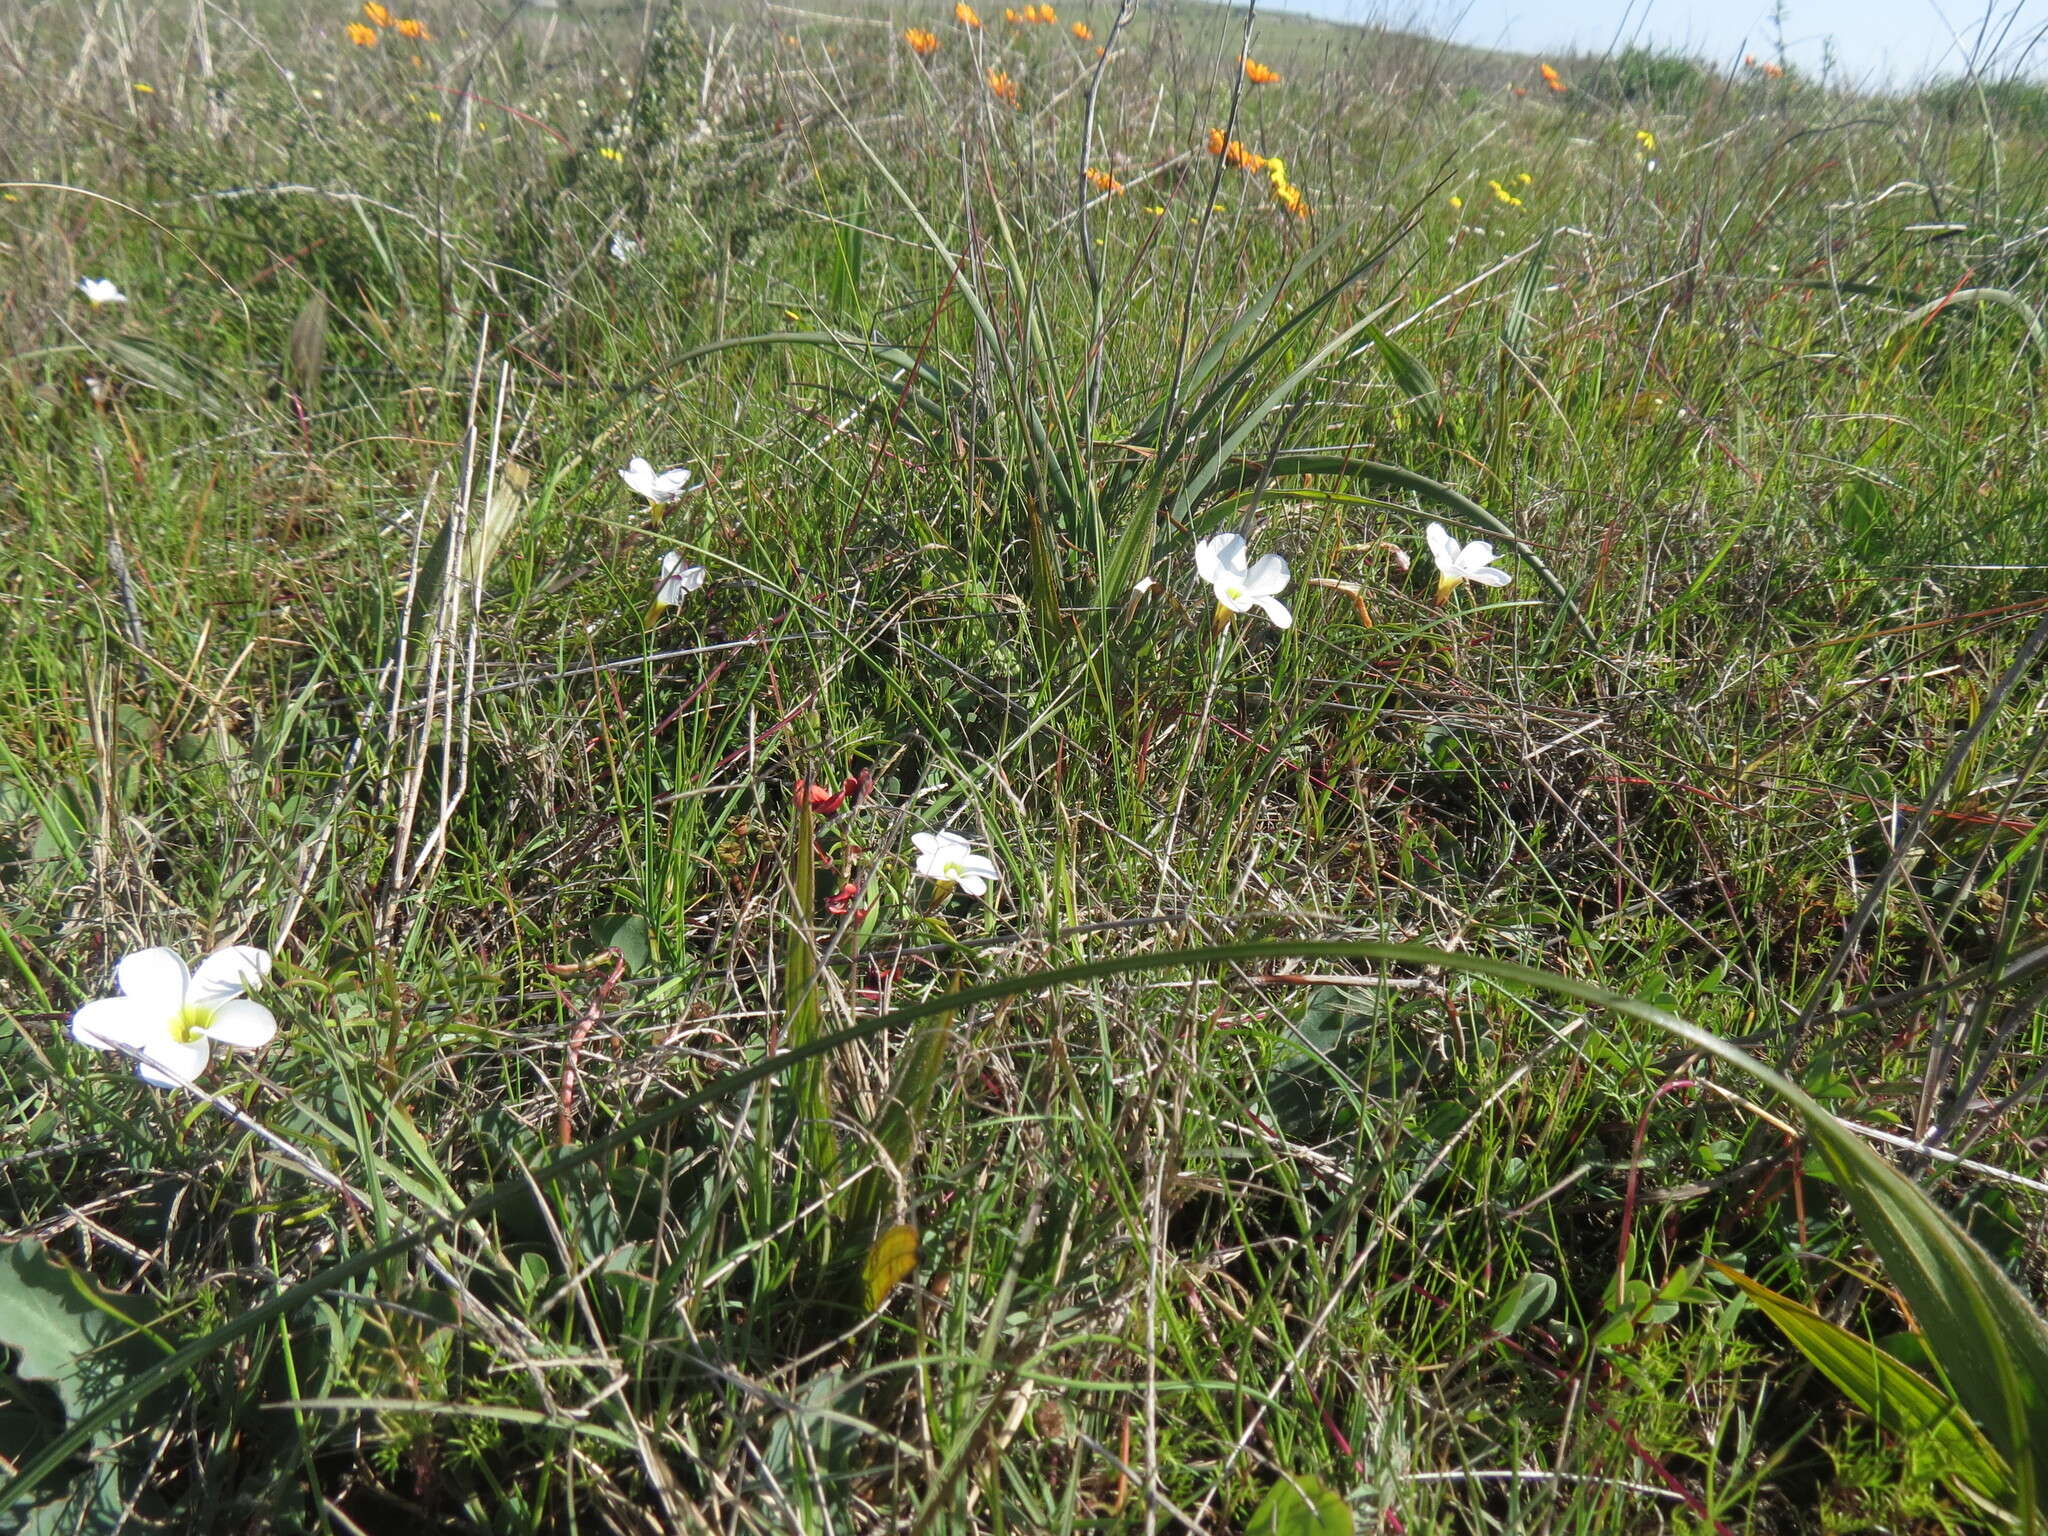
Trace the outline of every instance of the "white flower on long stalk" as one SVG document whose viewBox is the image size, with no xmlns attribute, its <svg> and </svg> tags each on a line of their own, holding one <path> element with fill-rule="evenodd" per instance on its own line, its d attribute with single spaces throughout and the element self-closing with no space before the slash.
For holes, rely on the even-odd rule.
<svg viewBox="0 0 2048 1536">
<path fill-rule="evenodd" d="M 1426 537 L 1439 572 L 1435 603 L 1442 605 L 1457 586 L 1469 580 L 1490 586 L 1505 586 L 1512 581 L 1512 574 L 1492 564 L 1497 558 L 1492 545 L 1484 540 L 1463 545 L 1439 523 L 1432 522 L 1427 526 Z"/>
<path fill-rule="evenodd" d="M 701 588 L 706 581 L 707 573 L 704 567 L 688 563 L 679 551 L 670 551 L 663 555 L 660 566 L 660 576 L 653 601 L 656 607 L 679 607 L 684 596 Z"/>
<path fill-rule="evenodd" d="M 936 833 L 916 833 L 911 840 L 920 853 L 915 866 L 917 875 L 948 885 L 956 885 L 970 896 L 983 896 L 989 883 L 1000 880 L 1002 872 L 990 859 L 975 852 L 970 841 L 949 830 Z"/>
<path fill-rule="evenodd" d="M 230 946 L 212 952 L 191 972 L 177 953 L 167 948 L 149 948 L 126 955 L 115 969 L 120 996 L 87 1002 L 72 1014 L 70 1031 L 74 1039 L 90 1048 L 135 1053 L 138 1074 L 144 1082 L 163 1088 L 189 1085 L 206 1070 L 214 1043 L 242 1050 L 257 1050 L 273 1040 L 278 1026 L 269 1009 L 240 995 L 261 985 L 272 967 L 268 952 L 249 946 Z"/>
<path fill-rule="evenodd" d="M 1287 587 L 1290 577 L 1287 561 L 1277 554 L 1268 554 L 1248 570 L 1245 540 L 1235 532 L 1224 532 L 1197 542 L 1194 557 L 1199 575 L 1212 586 L 1219 607 L 1231 613 L 1242 613 L 1257 607 L 1279 628 L 1290 628 L 1293 616 L 1276 595 Z"/>
<path fill-rule="evenodd" d="M 78 281 L 77 288 L 94 308 L 110 304 L 124 304 L 128 301 L 125 294 L 112 280 L 82 276 Z"/>
<path fill-rule="evenodd" d="M 635 457 L 618 474 L 630 489 L 654 505 L 667 505 L 679 500 L 690 486 L 692 474 L 688 467 L 680 466 L 657 472 L 645 458 Z"/>
</svg>

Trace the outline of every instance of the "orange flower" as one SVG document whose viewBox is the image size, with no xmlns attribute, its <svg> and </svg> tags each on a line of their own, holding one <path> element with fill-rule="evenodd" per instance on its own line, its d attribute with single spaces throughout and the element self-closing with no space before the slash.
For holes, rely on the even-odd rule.
<svg viewBox="0 0 2048 1536">
<path fill-rule="evenodd" d="M 979 29 L 982 25 L 980 17 L 964 0 L 956 0 L 954 11 L 955 18 L 961 24 L 972 29 Z"/>
<path fill-rule="evenodd" d="M 395 18 L 388 8 L 374 0 L 368 0 L 361 10 L 367 20 L 378 28 L 386 28 L 392 26 Z"/>
<path fill-rule="evenodd" d="M 1266 158 L 1245 149 L 1241 142 L 1232 140 L 1225 148 L 1224 157 L 1226 164 L 1256 173 L 1265 170 L 1267 162 Z"/>
<path fill-rule="evenodd" d="M 1089 168 L 1085 173 L 1087 181 L 1101 192 L 1112 195 L 1121 195 L 1125 192 L 1124 184 L 1117 180 L 1108 172 L 1095 168 Z"/>
<path fill-rule="evenodd" d="M 1011 25 L 1019 24 L 1022 20 L 1022 16 L 1013 8 L 1004 8 L 1004 20 Z"/>
<path fill-rule="evenodd" d="M 1053 6 L 1049 4 L 1043 4 L 1038 7 L 1038 21 L 1047 24 L 1055 24 L 1059 20 Z"/>
<path fill-rule="evenodd" d="M 1253 85 L 1262 85 L 1278 83 L 1282 77 L 1278 72 L 1246 56 L 1242 60 L 1244 77 Z"/>
<path fill-rule="evenodd" d="M 1211 155 L 1220 156 L 1226 152 L 1226 143 L 1224 134 L 1222 130 L 1212 128 L 1208 133 L 1207 145 L 1208 151 Z"/>
<path fill-rule="evenodd" d="M 1092 41 L 1093 33 L 1086 23 L 1077 21 L 1072 24 L 1070 29 L 1073 36 L 1078 40 L 1084 42 Z"/>
<path fill-rule="evenodd" d="M 378 35 L 374 29 L 361 23 L 349 23 L 344 30 L 349 42 L 360 47 L 373 47 L 377 45 Z"/>
<path fill-rule="evenodd" d="M 1765 77 L 1773 79 L 1782 78 L 1785 73 L 1784 69 L 1776 63 L 1767 61 L 1761 65 L 1761 71 Z"/>
<path fill-rule="evenodd" d="M 1555 69 L 1547 63 L 1539 65 L 1541 75 L 1548 89 L 1556 94 L 1564 94 L 1570 89 Z"/>
<path fill-rule="evenodd" d="M 929 56 L 935 52 L 938 46 L 938 38 L 929 31 L 917 28 L 908 28 L 902 34 L 905 42 L 914 53 L 921 58 Z"/>
<path fill-rule="evenodd" d="M 398 21 L 397 30 L 402 37 L 417 41 L 432 41 L 431 35 L 424 23 L 416 19 L 409 18 Z"/>
<path fill-rule="evenodd" d="M 1298 188 L 1290 185 L 1274 187 L 1276 200 L 1296 218 L 1306 220 L 1310 215 L 1310 209 L 1303 195 Z"/>
<path fill-rule="evenodd" d="M 987 83 L 992 94 L 998 99 L 1015 108 L 1018 103 L 1018 88 L 1016 82 L 1005 72 L 991 67 L 987 72 Z"/>
</svg>

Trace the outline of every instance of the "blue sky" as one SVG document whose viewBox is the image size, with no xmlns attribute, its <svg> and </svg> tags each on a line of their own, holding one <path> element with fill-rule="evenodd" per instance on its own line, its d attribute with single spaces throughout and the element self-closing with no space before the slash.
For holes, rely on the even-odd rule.
<svg viewBox="0 0 2048 1536">
<path fill-rule="evenodd" d="M 1771 0 L 1578 0 L 1566 6 L 1538 0 L 1265 0 L 1278 8 L 1346 19 L 1375 20 L 1466 42 L 1526 52 L 1603 51 L 1635 41 L 1687 51 L 1724 65 L 1739 60 L 1746 51 L 1771 56 Z M 1850 83 L 1910 85 L 1928 74 L 1957 74 L 1982 35 L 1984 51 L 2008 63 L 2025 57 L 2030 73 L 2040 75 L 2048 61 L 2048 0 L 1940 0 L 1784 0 L 1786 55 L 1804 72 L 1818 76 L 1825 46 L 1831 41 L 1839 70 Z"/>
</svg>

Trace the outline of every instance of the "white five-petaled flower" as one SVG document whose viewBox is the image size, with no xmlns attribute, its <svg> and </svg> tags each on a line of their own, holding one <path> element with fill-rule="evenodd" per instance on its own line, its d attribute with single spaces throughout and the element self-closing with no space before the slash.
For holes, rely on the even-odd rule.
<svg viewBox="0 0 2048 1536">
<path fill-rule="evenodd" d="M 975 852 L 968 840 L 949 830 L 936 833 L 916 833 L 911 840 L 919 852 L 915 868 L 918 875 L 939 882 L 956 885 L 970 896 L 979 897 L 985 893 L 988 884 L 1001 878 L 1001 871 L 990 859 Z"/>
<path fill-rule="evenodd" d="M 260 985 L 271 970 L 271 957 L 266 951 L 248 946 L 229 946 L 214 951 L 191 973 L 178 953 L 166 948 L 149 948 L 126 955 L 115 969 L 120 996 L 87 1002 L 71 1016 L 70 1031 L 76 1041 L 91 1048 L 139 1053 L 136 1070 L 143 1081 L 160 1088 L 188 1085 L 207 1068 L 213 1043 L 246 1050 L 260 1049 L 274 1038 L 278 1026 L 269 1009 L 240 995 Z"/>
<path fill-rule="evenodd" d="M 1241 535 L 1226 531 L 1197 542 L 1194 554 L 1199 575 L 1212 585 L 1219 607 L 1232 613 L 1243 613 L 1257 606 L 1280 629 L 1291 627 L 1292 614 L 1276 597 L 1289 583 L 1289 569 L 1284 557 L 1270 553 L 1247 570 L 1246 544 Z"/>
<path fill-rule="evenodd" d="M 680 466 L 657 472 L 645 458 L 635 457 L 619 473 L 626 486 L 656 506 L 677 502 L 689 487 L 693 475 L 687 467 Z"/>
<path fill-rule="evenodd" d="M 677 551 L 670 551 L 663 555 L 654 600 L 656 607 L 679 606 L 684 595 L 697 590 L 704 585 L 707 573 L 704 567 L 686 563 L 684 555 Z"/>
<path fill-rule="evenodd" d="M 1435 600 L 1440 606 L 1456 587 L 1467 580 L 1491 586 L 1505 586 L 1512 581 L 1512 574 L 1494 565 L 1496 555 L 1490 542 L 1478 541 L 1463 545 L 1439 523 L 1431 522 L 1426 528 L 1426 537 L 1440 574 Z"/>
<path fill-rule="evenodd" d="M 108 304 L 126 304 L 127 297 L 112 280 L 82 276 L 76 286 L 90 304 L 96 307 Z"/>
</svg>

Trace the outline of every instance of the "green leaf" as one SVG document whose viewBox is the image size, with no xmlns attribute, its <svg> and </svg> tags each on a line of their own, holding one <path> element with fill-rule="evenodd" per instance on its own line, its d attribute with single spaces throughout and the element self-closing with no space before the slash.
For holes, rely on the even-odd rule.
<svg viewBox="0 0 2048 1536">
<path fill-rule="evenodd" d="M 140 1337 L 151 1309 L 134 1298 L 104 1292 L 89 1279 L 52 1260 L 38 1242 L 30 1240 L 6 1244 L 0 1254 L 0 1344 L 16 1352 L 15 1374 L 25 1379 L 50 1383 L 73 1421 L 119 1396 L 129 1378 L 161 1353 Z"/>
<path fill-rule="evenodd" d="M 1350 1536 L 1354 1529 L 1353 1516 L 1343 1497 L 1313 1475 L 1286 1475 L 1270 1489 L 1245 1527 L 1248 1536 Z"/>
<path fill-rule="evenodd" d="M 653 962 L 648 922 L 642 914 L 608 916 L 595 921 L 591 930 L 592 944 L 597 951 L 614 950 L 623 958 L 629 973 L 645 973 Z"/>
<path fill-rule="evenodd" d="M 1497 1306 L 1490 1323 L 1491 1331 L 1498 1335 L 1509 1335 L 1528 1323 L 1546 1315 L 1556 1299 L 1558 1288 L 1555 1278 L 1541 1271 L 1531 1271 L 1525 1275 Z"/>
<path fill-rule="evenodd" d="M 1937 1450 L 1946 1476 L 2001 1504 L 2010 1503 L 2013 1491 L 2011 1469 L 1947 1395 L 1875 1344 L 1822 1317 L 1818 1312 L 1718 1262 L 1714 1269 L 1739 1287 L 1809 1360 L 1884 1430 L 1905 1439 L 1927 1439 Z"/>
</svg>

